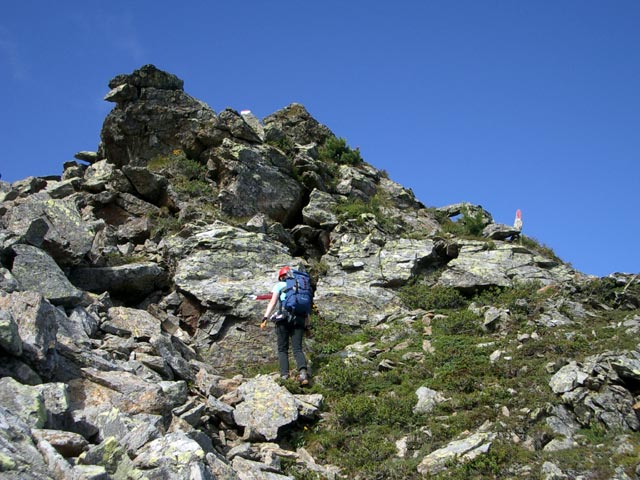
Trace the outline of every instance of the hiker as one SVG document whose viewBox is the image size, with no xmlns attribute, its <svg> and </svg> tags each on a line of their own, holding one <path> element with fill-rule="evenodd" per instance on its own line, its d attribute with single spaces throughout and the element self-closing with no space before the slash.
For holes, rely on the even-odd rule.
<svg viewBox="0 0 640 480">
<path fill-rule="evenodd" d="M 302 344 L 309 313 L 297 314 L 285 310 L 283 306 L 288 294 L 287 279 L 292 277 L 293 273 L 289 266 L 285 266 L 278 271 L 278 282 L 273 286 L 271 298 L 266 308 L 260 327 L 264 329 L 270 319 L 275 322 L 277 338 L 277 346 L 280 375 L 285 380 L 289 375 L 289 362 L 288 353 L 290 343 L 299 374 L 298 379 L 301 385 L 308 385 L 309 379 L 306 358 L 302 350 Z"/>
</svg>

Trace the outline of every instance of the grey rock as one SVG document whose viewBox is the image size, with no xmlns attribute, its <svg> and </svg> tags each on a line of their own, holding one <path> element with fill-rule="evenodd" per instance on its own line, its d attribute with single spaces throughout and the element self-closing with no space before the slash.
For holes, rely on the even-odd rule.
<svg viewBox="0 0 640 480">
<path fill-rule="evenodd" d="M 551 462 L 545 461 L 542 466 L 541 470 L 542 478 L 545 480 L 560 480 L 568 478 L 562 471 L 558 466 Z"/>
<path fill-rule="evenodd" d="M 81 181 L 77 178 L 70 179 L 59 181 L 48 181 L 46 191 L 53 199 L 61 199 L 72 195 L 79 189 Z"/>
<path fill-rule="evenodd" d="M 2 454 L 0 461 L 2 468 L 2 475 L 12 479 L 39 480 L 45 480 L 54 478 L 50 473 L 43 457 L 34 444 L 31 438 L 31 430 L 28 424 L 16 415 L 0 404 L 0 450 Z"/>
<path fill-rule="evenodd" d="M 181 356 L 179 351 L 175 348 L 170 337 L 163 335 L 155 335 L 150 338 L 150 342 L 159 356 L 163 358 L 167 363 L 177 378 L 191 382 L 195 381 L 195 377 L 196 373 L 194 368 Z"/>
<path fill-rule="evenodd" d="M 87 162 L 90 164 L 92 164 L 99 160 L 99 158 L 97 152 L 91 151 L 80 151 L 73 155 L 76 159 Z"/>
<path fill-rule="evenodd" d="M 155 439 L 161 437 L 164 433 L 161 416 L 143 413 L 130 415 L 115 408 L 111 408 L 98 414 L 94 420 L 98 431 L 99 438 L 103 440 L 109 437 L 114 437 L 119 440 L 119 444 L 123 446 L 129 455 L 134 454 L 146 444 Z"/>
<path fill-rule="evenodd" d="M 38 240 L 31 238 L 31 243 L 41 247 L 54 258 L 57 264 L 63 267 L 79 263 L 90 250 L 93 241 L 94 233 L 83 220 L 78 208 L 70 198 L 54 199 L 45 193 L 38 193 L 30 196 L 14 206 L 9 213 L 7 225 L 7 229 L 19 236 L 34 237 L 33 230 L 37 224 Z"/>
<path fill-rule="evenodd" d="M 0 405 L 2 406 L 17 416 L 31 428 L 40 428 L 44 427 L 47 417 L 43 398 L 39 390 L 32 386 L 23 385 L 12 378 L 5 377 L 0 379 Z"/>
<path fill-rule="evenodd" d="M 2 309 L 0 312 L 0 348 L 11 355 L 18 356 L 22 355 L 22 341 L 19 334 L 18 326 L 9 310 Z"/>
<path fill-rule="evenodd" d="M 137 89 L 132 85 L 126 83 L 116 87 L 112 89 L 105 95 L 104 100 L 111 102 L 118 103 L 118 104 L 136 100 L 138 95 Z"/>
<path fill-rule="evenodd" d="M 192 464 L 202 464 L 205 457 L 205 453 L 201 446 L 194 440 L 190 438 L 183 432 L 175 432 L 154 440 L 143 447 L 133 461 L 133 464 L 138 468 L 146 470 L 162 467 L 164 467 L 173 474 L 170 478 L 190 479 L 189 474 Z"/>
<path fill-rule="evenodd" d="M 78 457 L 78 463 L 82 465 L 98 465 L 104 467 L 107 472 L 111 475 L 116 474 L 122 462 L 129 461 L 128 457 L 124 448 L 119 443 L 117 439 L 113 437 L 106 437 L 100 444 L 91 446 Z"/>
<path fill-rule="evenodd" d="M 418 403 L 414 406 L 413 411 L 415 413 L 425 414 L 431 411 L 440 403 L 441 403 L 447 400 L 442 394 L 434 390 L 430 389 L 426 387 L 420 387 L 416 392 L 418 399 Z"/>
<path fill-rule="evenodd" d="M 7 357 L 0 355 L 0 377 L 10 377 L 25 385 L 38 385 L 43 382 L 42 378 L 26 363 L 18 358 L 11 356 L 7 356 Z"/>
<path fill-rule="evenodd" d="M 110 322 L 118 328 L 132 336 L 136 339 L 148 339 L 161 334 L 161 321 L 146 311 L 138 309 L 123 307 L 111 307 L 108 312 L 108 318 Z"/>
<path fill-rule="evenodd" d="M 260 143 L 261 139 L 255 130 L 246 122 L 245 117 L 234 110 L 228 108 L 219 113 L 219 119 L 218 128 L 225 130 L 228 130 L 233 137 L 255 143 Z"/>
<path fill-rule="evenodd" d="M 150 383 L 129 372 L 121 371 L 100 371 L 86 366 L 82 371 L 86 378 L 68 381 L 72 398 L 84 399 L 81 405 L 76 405 L 84 409 L 95 407 L 100 407 L 106 401 L 126 413 L 133 414 L 141 413 L 158 414 L 167 414 L 175 405 L 176 399 L 167 394 L 161 385 Z"/>
<path fill-rule="evenodd" d="M 302 210 L 304 222 L 310 225 L 322 228 L 331 229 L 337 225 L 338 221 L 336 216 L 334 210 L 338 203 L 330 194 L 314 189 L 310 195 L 309 203 Z"/>
<path fill-rule="evenodd" d="M 54 305 L 75 306 L 83 299 L 83 292 L 71 284 L 63 272 L 53 259 L 44 251 L 29 245 L 14 245 L 12 248 L 16 255 L 13 264 L 12 273 L 19 283 L 21 290 L 26 291 L 30 290 L 40 293 Z"/>
<path fill-rule="evenodd" d="M 261 212 L 278 223 L 290 224 L 299 216 L 303 206 L 303 188 L 292 176 L 291 164 L 277 149 L 266 146 L 258 146 L 250 147 L 225 140 L 215 153 L 221 160 L 215 172 L 222 186 L 217 197 L 217 202 L 222 212 L 233 217 L 250 217 Z M 255 171 L 260 171 L 260 175 L 255 175 Z"/>
<path fill-rule="evenodd" d="M 54 447 L 57 452 L 64 457 L 77 457 L 88 448 L 89 442 L 83 437 L 76 433 L 66 431 L 46 429 L 32 429 L 33 436 L 38 440 L 45 440 Z"/>
<path fill-rule="evenodd" d="M 120 296 L 141 299 L 155 291 L 163 288 L 167 283 L 167 274 L 159 265 L 153 262 L 142 262 L 110 267 L 99 267 L 95 268 L 79 267 L 72 270 L 69 276 L 70 281 L 80 289 L 97 293 L 109 292 L 113 296 Z"/>
<path fill-rule="evenodd" d="M 84 332 L 88 337 L 93 338 L 96 334 L 100 321 L 99 317 L 97 315 L 93 314 L 83 307 L 78 306 L 74 308 L 68 316 L 70 321 L 76 324 L 82 325 Z"/>
<path fill-rule="evenodd" d="M 632 378 L 619 376 L 614 364 L 626 374 L 628 371 L 620 365 L 634 365 L 636 358 L 634 352 L 603 352 L 605 353 L 589 357 L 581 364 L 570 362 L 553 375 L 549 383 L 552 391 L 561 397 L 564 403 L 570 405 L 576 416 L 576 421 L 583 425 L 587 425 L 593 420 L 598 420 L 609 429 L 628 430 L 636 431 L 640 429 L 640 420 L 634 408 L 635 403 L 633 391 L 636 380 Z"/>
<path fill-rule="evenodd" d="M 275 480 L 294 480 L 294 477 L 289 476 L 279 473 L 272 467 L 263 463 L 245 459 L 237 455 L 233 460 L 232 464 L 234 469 L 238 472 L 240 478 L 254 480 L 262 479 Z"/>
<path fill-rule="evenodd" d="M 334 134 L 327 127 L 321 124 L 310 115 L 303 105 L 296 103 L 292 103 L 286 107 L 264 118 L 263 122 L 266 142 L 278 142 L 285 138 L 293 144 L 307 145 L 313 142 L 318 142 L 322 143 Z"/>
<path fill-rule="evenodd" d="M 122 169 L 124 174 L 125 174 L 135 189 L 142 197 L 144 199 L 155 204 L 155 203 L 159 201 L 165 192 L 168 185 L 168 181 L 166 177 L 151 172 L 146 168 L 140 167 L 136 167 L 125 165 Z"/>
<path fill-rule="evenodd" d="M 44 404 L 46 412 L 46 420 L 43 428 L 58 430 L 68 430 L 72 428 L 72 423 L 70 413 L 71 405 L 69 395 L 69 388 L 65 383 L 58 382 L 54 383 L 45 383 L 32 387 L 41 394 Z"/>
<path fill-rule="evenodd" d="M 437 208 L 437 212 L 450 218 L 456 217 L 465 213 L 473 217 L 479 216 L 483 219 L 483 223 L 486 225 L 493 223 L 493 219 L 490 213 L 481 206 L 472 204 L 467 202 L 459 202 L 461 203 L 452 204 Z"/>
<path fill-rule="evenodd" d="M 184 86 L 184 81 L 180 79 L 176 76 L 167 72 L 162 71 L 152 64 L 147 64 L 136 70 L 130 74 L 121 74 L 117 75 L 110 80 L 108 84 L 112 89 L 124 84 L 129 84 L 137 88 L 153 88 L 167 90 L 182 90 Z"/>
<path fill-rule="evenodd" d="M 244 110 L 240 112 L 244 121 L 245 121 L 261 141 L 264 141 L 264 128 L 262 124 L 258 118 L 252 113 L 248 110 Z"/>
<path fill-rule="evenodd" d="M 438 473 L 443 471 L 449 463 L 453 462 L 459 464 L 468 462 L 488 452 L 496 435 L 490 432 L 478 432 L 459 440 L 454 440 L 444 447 L 434 451 L 424 457 L 418 466 L 418 472 L 423 475 L 429 475 Z"/>
<path fill-rule="evenodd" d="M 507 225 L 501 224 L 491 223 L 484 228 L 481 236 L 496 240 L 503 240 L 512 239 L 520 234 L 520 230 Z"/>
<path fill-rule="evenodd" d="M 202 102 L 196 100 L 182 91 L 182 81 L 176 77 L 154 68 L 140 69 L 129 75 L 120 75 L 110 82 L 112 88 L 127 84 L 137 87 L 137 98 L 118 98 L 119 102 L 104 121 L 101 136 L 105 158 L 118 167 L 125 165 L 144 166 L 153 158 L 169 155 L 174 149 L 180 149 L 192 156 L 199 154 L 214 135 L 218 121 L 214 111 Z"/>
<path fill-rule="evenodd" d="M 36 292 L 15 292 L 6 296 L 0 296 L 0 309 L 5 309 L 12 315 L 18 325 L 18 331 L 23 343 L 23 356 L 36 370 L 39 374 L 45 377 L 51 376 L 57 366 L 58 356 L 56 348 L 57 343 L 56 336 L 58 328 L 57 318 L 65 317 L 64 313 L 57 309 Z"/>
<path fill-rule="evenodd" d="M 494 249 L 487 249 L 484 242 L 466 240 L 460 242 L 462 246 L 459 252 L 458 257 L 450 261 L 437 282 L 441 285 L 471 291 L 492 286 L 503 287 L 513 286 L 515 282 L 539 282 L 546 285 L 566 282 L 574 277 L 576 272 L 569 267 L 542 257 L 520 246 L 507 243 L 498 243 Z"/>
<path fill-rule="evenodd" d="M 386 242 L 372 234 L 366 235 L 358 234 L 348 230 L 333 232 L 331 249 L 325 259 L 328 266 L 327 275 L 319 278 L 315 301 L 321 312 L 329 318 L 343 324 L 358 326 L 367 324 L 374 325 L 381 323 L 391 316 L 400 315 L 403 311 L 403 307 L 393 290 L 384 287 L 404 285 L 418 269 L 427 267 L 430 263 L 437 264 L 440 260 L 431 240 L 397 239 Z"/>
<path fill-rule="evenodd" d="M 13 275 L 10 271 L 4 268 L 0 267 L 0 291 L 8 293 L 20 290 L 20 286 L 17 279 Z"/>
<path fill-rule="evenodd" d="M 105 158 L 94 163 L 87 168 L 84 173 L 84 177 L 83 188 L 88 191 L 94 193 L 98 193 L 107 190 L 114 192 L 126 193 L 132 191 L 133 187 L 123 172 L 110 163 Z"/>
<path fill-rule="evenodd" d="M 289 425 L 297 420 L 299 415 L 295 399 L 287 390 L 280 386 L 270 376 L 259 376 L 244 383 L 237 391 L 243 396 L 243 401 L 235 407 L 233 414 L 237 424 L 253 431 L 267 440 L 275 440 L 281 427 Z"/>
</svg>

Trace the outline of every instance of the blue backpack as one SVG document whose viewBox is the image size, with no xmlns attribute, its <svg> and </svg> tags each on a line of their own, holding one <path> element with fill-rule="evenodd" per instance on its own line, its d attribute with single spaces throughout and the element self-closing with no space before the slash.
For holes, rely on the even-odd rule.
<svg viewBox="0 0 640 480">
<path fill-rule="evenodd" d="M 283 290 L 285 294 L 285 298 L 282 304 L 283 309 L 297 316 L 307 315 L 311 312 L 313 300 L 313 292 L 309 275 L 305 272 L 294 270 L 290 270 L 289 274 L 286 279 L 286 288 Z"/>
</svg>

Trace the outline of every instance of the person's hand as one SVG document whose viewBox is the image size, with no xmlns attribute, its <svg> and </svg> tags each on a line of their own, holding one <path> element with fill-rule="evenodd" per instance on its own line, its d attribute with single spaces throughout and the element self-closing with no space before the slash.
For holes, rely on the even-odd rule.
<svg viewBox="0 0 640 480">
<path fill-rule="evenodd" d="M 263 319 L 260 325 L 261 330 L 262 329 L 266 328 L 267 323 L 268 319 L 265 317 L 263 317 Z"/>
</svg>

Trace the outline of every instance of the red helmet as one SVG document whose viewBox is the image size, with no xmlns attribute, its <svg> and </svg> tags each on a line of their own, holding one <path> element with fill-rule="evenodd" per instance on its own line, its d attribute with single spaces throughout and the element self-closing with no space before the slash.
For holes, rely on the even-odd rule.
<svg viewBox="0 0 640 480">
<path fill-rule="evenodd" d="M 285 266 L 281 268 L 278 273 L 278 279 L 282 279 L 280 278 L 285 277 L 289 274 L 290 271 L 290 267 L 289 266 Z"/>
</svg>

